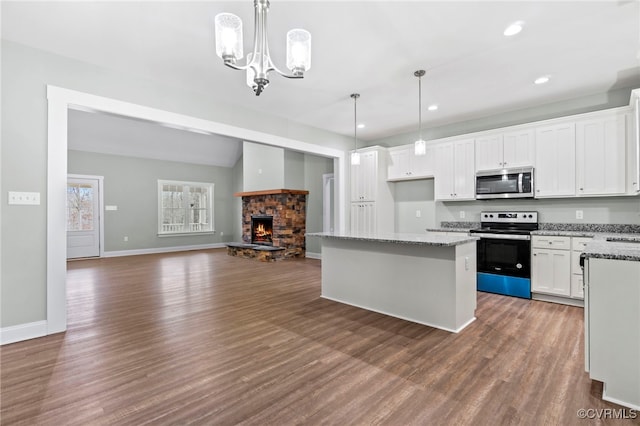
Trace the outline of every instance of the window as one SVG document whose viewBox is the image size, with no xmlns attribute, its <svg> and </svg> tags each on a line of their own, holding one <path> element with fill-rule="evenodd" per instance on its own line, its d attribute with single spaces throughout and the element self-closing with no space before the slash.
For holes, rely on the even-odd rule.
<svg viewBox="0 0 640 426">
<path fill-rule="evenodd" d="M 158 185 L 159 234 L 187 234 L 213 232 L 213 192 L 214 184 L 208 183 L 187 182 L 159 180 Z"/>
</svg>

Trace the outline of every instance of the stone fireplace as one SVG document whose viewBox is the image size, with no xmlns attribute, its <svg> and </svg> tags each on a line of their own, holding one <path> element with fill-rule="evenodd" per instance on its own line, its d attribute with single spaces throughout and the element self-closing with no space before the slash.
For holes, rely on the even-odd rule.
<svg viewBox="0 0 640 426">
<path fill-rule="evenodd" d="M 306 198 L 308 191 L 302 190 L 275 189 L 269 190 L 236 193 L 233 195 L 242 197 L 242 242 L 227 244 L 229 255 L 247 257 L 255 257 L 266 261 L 284 258 L 305 257 L 306 211 Z M 267 236 L 269 223 L 271 227 L 271 235 Z"/>
</svg>

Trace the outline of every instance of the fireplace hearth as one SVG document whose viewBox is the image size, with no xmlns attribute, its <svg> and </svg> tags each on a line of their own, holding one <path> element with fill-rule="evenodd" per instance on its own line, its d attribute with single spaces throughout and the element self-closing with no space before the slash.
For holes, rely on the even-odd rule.
<svg viewBox="0 0 640 426">
<path fill-rule="evenodd" d="M 269 215 L 251 215 L 251 244 L 266 245 L 270 246 L 273 245 L 273 216 Z"/>
</svg>

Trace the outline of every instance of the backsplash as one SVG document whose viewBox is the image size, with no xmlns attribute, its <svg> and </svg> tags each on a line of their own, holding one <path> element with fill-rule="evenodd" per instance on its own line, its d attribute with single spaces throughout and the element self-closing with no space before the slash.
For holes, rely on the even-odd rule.
<svg viewBox="0 0 640 426">
<path fill-rule="evenodd" d="M 539 223 L 539 230 L 560 231 L 594 232 L 619 233 L 640 233 L 640 225 L 634 224 L 587 224 L 565 223 Z"/>
<path fill-rule="evenodd" d="M 539 229 L 549 231 L 564 231 L 587 232 L 623 233 L 640 233 L 640 225 L 636 224 L 587 224 L 565 223 L 539 223 Z M 442 221 L 441 228 L 464 229 L 480 228 L 480 222 L 466 222 Z"/>
</svg>

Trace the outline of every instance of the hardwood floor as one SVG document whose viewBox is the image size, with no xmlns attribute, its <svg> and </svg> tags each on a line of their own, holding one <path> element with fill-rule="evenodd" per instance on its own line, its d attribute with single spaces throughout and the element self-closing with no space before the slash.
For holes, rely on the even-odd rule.
<svg viewBox="0 0 640 426">
<path fill-rule="evenodd" d="M 320 261 L 307 259 L 265 263 L 227 256 L 223 249 L 78 261 L 68 263 L 68 293 L 69 327 L 68 332 L 1 347 L 1 421 L 2 425 L 177 424 L 247 425 L 330 424 L 446 425 L 549 424 L 640 424 L 640 420 L 578 419 L 578 409 L 621 409 L 600 399 L 601 384 L 591 381 L 583 370 L 583 310 L 578 308 L 478 292 L 477 320 L 458 335 L 333 302 L 320 298 Z"/>
</svg>

